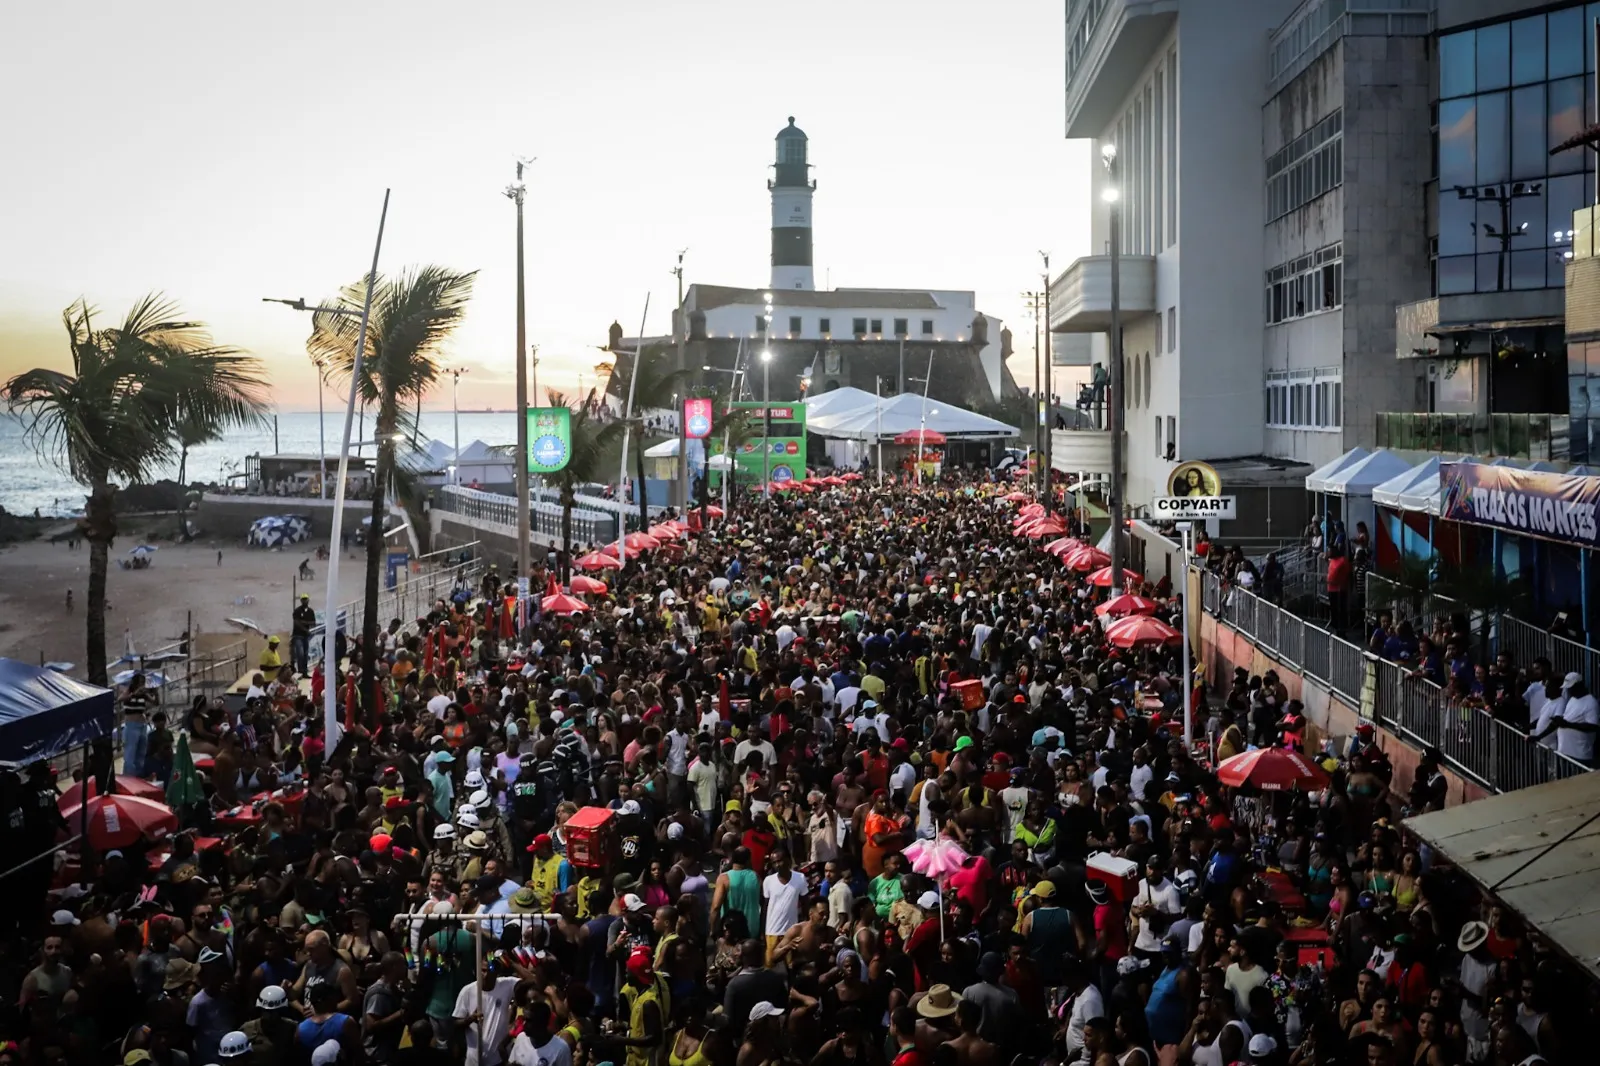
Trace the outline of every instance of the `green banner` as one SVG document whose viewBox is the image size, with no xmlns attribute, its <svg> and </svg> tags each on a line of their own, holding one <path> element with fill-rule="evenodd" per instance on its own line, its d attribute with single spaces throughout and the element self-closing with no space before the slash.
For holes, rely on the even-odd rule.
<svg viewBox="0 0 1600 1066">
<path fill-rule="evenodd" d="M 729 404 L 730 409 L 750 411 L 751 428 L 764 432 L 768 423 L 765 416 L 769 408 L 772 437 L 755 436 L 733 446 L 733 460 L 741 480 L 761 481 L 764 476 L 778 482 L 805 479 L 807 462 L 805 429 L 806 410 L 802 402 L 777 402 L 767 403 L 746 401 Z M 714 439 L 713 455 L 720 453 L 720 442 Z"/>
<path fill-rule="evenodd" d="M 530 473 L 545 474 L 558 472 L 566 467 L 571 457 L 571 412 L 567 407 L 530 408 L 527 413 L 528 469 Z"/>
</svg>

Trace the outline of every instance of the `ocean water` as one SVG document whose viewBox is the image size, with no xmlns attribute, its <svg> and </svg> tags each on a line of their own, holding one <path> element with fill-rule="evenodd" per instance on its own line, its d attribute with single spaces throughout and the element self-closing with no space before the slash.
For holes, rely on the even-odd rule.
<svg viewBox="0 0 1600 1066">
<path fill-rule="evenodd" d="M 25 422 L 16 415 L 0 411 L 0 505 L 13 514 L 68 515 L 82 510 L 85 490 L 51 459 L 41 458 L 25 430 Z M 190 481 L 220 482 L 233 472 L 243 472 L 246 456 L 254 454 L 295 453 L 317 454 L 320 446 L 317 412 L 289 412 L 276 417 L 276 441 L 272 422 L 262 428 L 229 432 L 223 439 L 190 450 L 186 475 Z M 492 445 L 513 444 L 517 435 L 515 412 L 465 413 L 459 415 L 460 441 L 463 450 L 476 440 Z M 454 446 L 453 412 L 424 410 L 419 424 L 419 444 L 433 438 Z M 329 455 L 337 454 L 343 427 L 343 411 L 324 414 L 322 430 Z M 352 434 L 354 440 L 370 440 L 374 427 L 370 415 L 360 425 L 364 432 Z M 178 471 L 176 459 L 156 476 L 176 479 Z M 369 442 L 360 452 L 370 457 L 374 450 Z"/>
</svg>

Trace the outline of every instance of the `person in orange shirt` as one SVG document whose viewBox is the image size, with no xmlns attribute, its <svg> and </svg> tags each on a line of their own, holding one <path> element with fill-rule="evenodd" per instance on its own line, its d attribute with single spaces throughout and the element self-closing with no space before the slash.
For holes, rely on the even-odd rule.
<svg viewBox="0 0 1600 1066">
<path fill-rule="evenodd" d="M 872 795 L 869 808 L 862 822 L 862 868 L 869 878 L 879 876 L 883 871 L 884 858 L 889 854 L 899 852 L 905 843 L 904 834 L 906 819 L 892 809 L 886 789 L 877 789 Z"/>
<path fill-rule="evenodd" d="M 876 732 L 869 732 L 866 737 L 866 749 L 859 753 L 864 773 L 867 779 L 869 788 L 875 791 L 888 789 L 889 761 L 887 755 L 882 749 L 882 743 Z"/>
</svg>

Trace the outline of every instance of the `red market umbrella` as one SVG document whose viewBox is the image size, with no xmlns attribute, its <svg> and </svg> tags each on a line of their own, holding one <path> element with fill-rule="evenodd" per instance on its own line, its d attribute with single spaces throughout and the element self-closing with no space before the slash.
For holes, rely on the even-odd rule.
<svg viewBox="0 0 1600 1066">
<path fill-rule="evenodd" d="M 1014 503 L 1024 503 L 1030 500 L 1031 496 L 1027 493 L 1020 491 L 1014 491 L 1002 497 L 1006 501 Z"/>
<path fill-rule="evenodd" d="M 571 593 L 591 594 L 604 596 L 609 592 L 608 586 L 605 582 L 580 574 L 572 577 L 569 583 L 569 589 Z"/>
<path fill-rule="evenodd" d="M 830 476 L 820 479 L 823 484 L 835 487 L 841 487 L 848 483 L 842 477 L 835 475 Z"/>
<path fill-rule="evenodd" d="M 1086 581 L 1091 585 L 1098 587 L 1110 587 L 1113 582 L 1113 571 L 1109 566 L 1105 566 L 1090 574 Z M 1142 575 L 1134 571 L 1123 569 L 1123 584 L 1143 581 Z"/>
<path fill-rule="evenodd" d="M 855 482 L 863 479 L 863 474 L 853 471 L 840 475 L 841 480 L 848 482 Z"/>
<path fill-rule="evenodd" d="M 1031 538 L 1038 538 L 1048 536 L 1060 537 L 1068 532 L 1065 523 L 1056 517 L 1053 516 L 1037 520 L 1025 528 L 1026 535 Z"/>
<path fill-rule="evenodd" d="M 157 841 L 178 830 L 178 818 L 170 807 L 150 799 L 112 793 L 106 796 L 92 795 L 87 802 L 87 833 L 90 846 L 98 851 L 129 847 L 142 840 Z M 83 817 L 83 805 L 75 804 L 60 810 L 70 832 L 77 833 Z"/>
<path fill-rule="evenodd" d="M 1032 518 L 1041 516 L 1045 514 L 1045 509 L 1043 503 L 1035 502 L 1021 508 L 1018 513 L 1019 518 Z"/>
<path fill-rule="evenodd" d="M 946 436 L 935 430 L 919 429 L 902 432 L 893 439 L 893 443 L 900 445 L 912 445 L 916 444 L 931 445 L 941 445 L 947 442 Z"/>
<path fill-rule="evenodd" d="M 1117 647 L 1128 649 L 1163 646 L 1182 641 L 1181 633 L 1159 620 L 1146 615 L 1131 615 L 1111 623 L 1105 630 L 1107 641 Z"/>
<path fill-rule="evenodd" d="M 1061 562 L 1068 568 L 1076 571 L 1085 572 L 1093 571 L 1106 566 L 1111 562 L 1109 554 L 1097 548 L 1090 546 L 1086 546 L 1061 556 Z"/>
<path fill-rule="evenodd" d="M 598 552 L 591 552 L 576 559 L 573 565 L 581 570 L 592 571 L 599 571 L 609 569 L 621 569 L 623 564 L 614 553 L 609 554 Z"/>
<path fill-rule="evenodd" d="M 660 542 L 675 540 L 683 535 L 683 530 L 671 523 L 663 523 L 650 527 L 647 531 L 648 535 Z"/>
<path fill-rule="evenodd" d="M 782 492 L 793 491 L 798 488 L 800 483 L 795 481 L 772 481 L 768 483 L 768 490 L 775 492 Z"/>
<path fill-rule="evenodd" d="M 1155 601 L 1141 596 L 1126 593 L 1110 599 L 1096 608 L 1096 614 L 1102 616 L 1152 615 L 1160 606 Z"/>
<path fill-rule="evenodd" d="M 560 593 L 544 597 L 541 602 L 542 610 L 546 613 L 562 615 L 584 612 L 589 610 L 588 605 L 572 596 Z"/>
<path fill-rule="evenodd" d="M 624 546 L 620 548 L 616 542 L 611 542 L 598 549 L 600 553 L 614 557 L 620 557 L 626 559 L 637 558 L 640 554 L 639 549 L 629 546 Z"/>
<path fill-rule="evenodd" d="M 1088 546 L 1082 540 L 1068 536 L 1064 536 L 1043 546 L 1043 551 L 1060 557 Z"/>
<path fill-rule="evenodd" d="M 710 518 L 720 518 L 724 517 L 724 510 L 719 506 L 713 504 L 703 509 L 706 516 Z"/>
<path fill-rule="evenodd" d="M 655 549 L 661 547 L 661 541 L 647 533 L 635 532 L 627 535 L 624 542 L 627 547 L 634 551 L 643 551 Z"/>
<path fill-rule="evenodd" d="M 1273 747 L 1253 750 L 1236 755 L 1222 762 L 1217 769 L 1218 778 L 1225 786 L 1238 787 L 1248 783 L 1267 791 L 1292 790 L 1316 791 L 1329 785 L 1329 775 L 1302 753 L 1290 749 Z"/>
<path fill-rule="evenodd" d="M 165 797 L 165 790 L 162 785 L 136 777 L 124 775 L 118 775 L 112 778 L 111 791 L 113 795 L 125 795 L 154 800 L 161 803 Z M 69 787 L 58 800 L 58 808 L 63 810 L 70 806 L 76 808 L 81 801 L 83 785 L 80 781 Z M 89 791 L 91 798 L 99 793 L 91 780 Z"/>
</svg>

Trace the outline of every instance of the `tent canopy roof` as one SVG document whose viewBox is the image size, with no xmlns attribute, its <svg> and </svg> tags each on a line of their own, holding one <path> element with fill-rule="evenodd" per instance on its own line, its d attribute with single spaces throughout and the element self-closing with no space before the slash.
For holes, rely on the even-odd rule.
<svg viewBox="0 0 1600 1066">
<path fill-rule="evenodd" d="M 1357 446 L 1335 459 L 1318 468 L 1306 477 L 1305 486 L 1308 491 L 1325 492 L 1327 480 L 1336 474 L 1371 454 L 1367 449 Z"/>
<path fill-rule="evenodd" d="M 1440 457 L 1431 457 L 1422 463 L 1403 472 L 1373 488 L 1371 493 L 1374 503 L 1413 512 L 1438 515 L 1440 500 Z"/>
<path fill-rule="evenodd" d="M 1342 496 L 1370 496 L 1375 487 L 1409 470 L 1412 465 L 1394 453 L 1383 448 L 1359 458 L 1322 478 L 1318 479 L 1320 471 L 1307 478 L 1307 489 Z M 1320 484 L 1312 485 L 1313 478 L 1319 480 Z"/>
<path fill-rule="evenodd" d="M 115 716 L 113 692 L 82 682 L 55 671 L 9 659 L 0 659 L 0 766 L 18 767 L 55 757 L 67 751 L 113 734 Z"/>
<path fill-rule="evenodd" d="M 1594 821 L 1569 839 L 1561 839 L 1586 821 L 1600 816 L 1600 773 L 1587 773 L 1406 819 L 1404 824 L 1472 879 L 1511 909 L 1595 979 L 1600 979 L 1600 895 L 1593 890 L 1600 873 L 1600 820 Z"/>
<path fill-rule="evenodd" d="M 872 440 L 881 436 L 891 438 L 903 433 L 925 428 L 952 438 L 1000 438 L 1021 435 L 1018 428 L 945 402 L 907 393 L 878 400 L 865 392 L 866 404 L 852 404 L 846 399 L 824 408 L 824 413 L 817 415 L 807 400 L 807 430 L 821 436 L 839 439 Z"/>
</svg>

